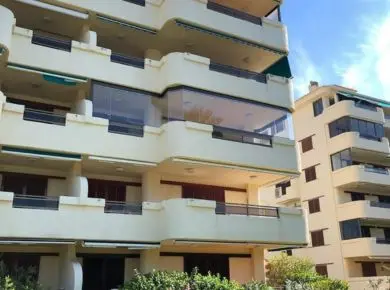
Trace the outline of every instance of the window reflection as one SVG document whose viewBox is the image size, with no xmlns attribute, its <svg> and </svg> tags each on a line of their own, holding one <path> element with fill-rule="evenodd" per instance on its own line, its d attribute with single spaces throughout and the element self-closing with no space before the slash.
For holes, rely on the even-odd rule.
<svg viewBox="0 0 390 290">
<path fill-rule="evenodd" d="M 143 125 L 159 127 L 164 123 L 172 121 L 189 121 L 248 132 L 288 138 L 293 139 L 293 134 L 291 114 L 287 110 L 263 104 L 256 103 L 184 87 L 173 88 L 168 90 L 162 96 L 130 89 L 95 82 L 92 89 L 93 111 L 94 116 L 109 119 L 110 123 L 121 124 Z"/>
<path fill-rule="evenodd" d="M 384 129 L 382 124 L 367 121 L 349 117 L 343 117 L 330 123 L 329 124 L 329 132 L 331 138 L 346 132 L 359 132 L 361 137 L 380 141 L 383 136 L 384 138 Z"/>
</svg>

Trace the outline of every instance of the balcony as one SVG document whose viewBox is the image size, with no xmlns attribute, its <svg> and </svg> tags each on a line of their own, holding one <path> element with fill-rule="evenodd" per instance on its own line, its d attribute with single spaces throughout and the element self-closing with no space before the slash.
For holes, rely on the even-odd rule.
<svg viewBox="0 0 390 290">
<path fill-rule="evenodd" d="M 300 201 L 300 194 L 298 190 L 298 183 L 299 179 L 292 179 L 290 182 L 291 186 L 290 186 L 285 189 L 286 193 L 287 194 L 282 194 L 282 189 L 280 188 L 275 188 L 275 193 L 276 203 L 281 205 L 294 201 Z"/>
<path fill-rule="evenodd" d="M 136 214 L 122 214 L 125 206 L 121 205 L 117 208 L 112 204 L 105 205 L 104 200 L 90 198 L 86 199 L 81 199 L 77 197 L 61 196 L 59 200 L 59 209 L 55 211 L 51 210 L 38 210 L 26 208 L 16 208 L 12 206 L 16 198 L 12 193 L 0 192 L 0 218 L 11 222 L 9 227 L 0 227 L 0 235 L 12 238 L 32 238 L 41 239 L 45 238 L 87 240 L 150 242 L 160 242 L 165 240 L 184 241 L 221 241 L 243 243 L 253 242 L 258 243 L 292 245 L 302 245 L 306 243 L 305 234 L 305 221 L 302 209 L 250 207 L 249 211 L 227 204 L 217 206 L 215 201 L 188 199 L 172 199 L 157 203 L 143 202 L 141 215 L 137 207 Z M 109 208 L 113 211 L 109 214 L 104 212 Z M 221 214 L 221 206 L 224 208 Z M 95 224 L 99 227 L 90 226 Z"/>
<path fill-rule="evenodd" d="M 371 238 L 360 238 L 342 241 L 342 244 L 341 242 L 343 257 L 346 258 L 372 257 L 379 259 L 384 258 L 390 258 L 390 242 L 385 240 L 369 237 Z"/>
<path fill-rule="evenodd" d="M 137 129 L 135 133 L 130 135 L 113 133 L 108 120 L 67 113 L 65 125 L 61 126 L 44 122 L 33 122 L 24 120 L 25 112 L 24 106 L 5 102 L 0 123 L 0 132 L 1 145 L 27 151 L 26 144 L 28 144 L 28 150 L 38 150 L 50 153 L 60 152 L 71 154 L 90 156 L 103 156 L 107 158 L 117 158 L 123 160 L 137 160 L 157 165 L 165 161 L 171 160 L 175 163 L 190 160 L 203 163 L 228 166 L 229 164 L 238 167 L 267 170 L 270 179 L 272 171 L 283 172 L 288 175 L 297 174 L 298 168 L 294 141 L 287 138 L 232 130 L 223 131 L 210 125 L 181 121 L 171 121 L 157 128 L 146 126 Z M 252 174 L 249 170 L 246 174 Z M 273 178 L 277 178 L 276 174 Z"/>
<path fill-rule="evenodd" d="M 329 123 L 338 119 L 345 116 L 348 116 L 369 121 L 382 124 L 385 122 L 384 117 L 383 109 L 377 107 L 375 111 L 371 107 L 368 109 L 359 105 L 356 105 L 354 101 L 350 100 L 343 100 L 345 101 L 338 102 L 331 106 L 325 109 L 324 113 L 327 113 L 324 115 L 327 123 Z"/>
<path fill-rule="evenodd" d="M 180 85 L 199 88 L 205 90 L 288 108 L 293 108 L 292 85 L 291 81 L 285 78 L 272 75 L 265 76 L 244 70 L 235 69 L 234 72 L 222 72 L 221 68 L 217 69 L 215 65 L 210 65 L 210 59 L 186 53 L 171 53 L 164 57 L 159 62 L 148 59 L 144 60 L 114 53 L 107 49 L 89 45 L 72 40 L 70 52 L 62 49 L 33 44 L 33 31 L 16 27 L 11 35 L 12 41 L 12 46 L 8 60 L 8 68 L 14 70 L 30 71 L 39 74 L 48 74 L 57 75 L 56 80 L 51 77 L 48 81 L 54 82 L 58 80 L 58 74 L 65 74 L 61 80 L 69 85 L 80 82 L 84 82 L 88 79 L 99 80 L 105 82 L 148 91 L 160 94 L 168 88 Z"/>
<path fill-rule="evenodd" d="M 359 156 L 364 155 L 376 155 L 377 157 L 380 155 L 386 156 L 390 154 L 389 140 L 384 137 L 379 139 L 368 136 L 363 135 L 357 132 L 346 132 L 339 135 L 333 137 L 329 139 L 329 148 L 330 154 L 336 153 L 341 151 L 347 148 L 351 148 L 355 155 L 359 153 Z"/>
<path fill-rule="evenodd" d="M 333 182 L 334 186 L 339 187 L 345 189 L 352 189 L 358 187 L 366 187 L 375 190 L 375 188 L 381 188 L 390 186 L 390 178 L 388 169 L 376 168 L 371 168 L 364 165 L 353 165 L 336 170 L 332 172 L 333 178 Z"/>
<path fill-rule="evenodd" d="M 13 208 L 30 209 L 51 210 L 58 210 L 59 206 L 59 202 L 58 198 L 54 197 L 43 196 L 21 195 L 15 195 L 13 199 L 13 205 L 12 203 Z"/>
<path fill-rule="evenodd" d="M 338 216 L 338 220 L 340 221 L 356 219 L 364 218 L 365 219 L 371 219 L 390 220 L 390 203 L 385 203 L 377 202 L 366 200 L 356 201 L 344 203 L 337 206 Z"/>
<path fill-rule="evenodd" d="M 130 203 L 122 202 L 106 201 L 105 204 L 104 212 L 106 213 L 117 214 L 125 214 L 142 215 L 142 203 Z"/>
</svg>

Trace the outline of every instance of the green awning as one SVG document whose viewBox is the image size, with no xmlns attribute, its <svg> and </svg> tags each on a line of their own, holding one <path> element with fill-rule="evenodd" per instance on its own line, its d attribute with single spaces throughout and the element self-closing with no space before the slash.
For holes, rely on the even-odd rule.
<svg viewBox="0 0 390 290">
<path fill-rule="evenodd" d="M 379 99 L 370 97 L 368 96 L 357 93 L 341 91 L 339 91 L 338 94 L 343 96 L 347 98 L 357 99 L 365 101 L 371 103 L 380 107 L 386 108 L 390 108 L 390 102 L 388 102 L 384 100 Z"/>
<path fill-rule="evenodd" d="M 1 153 L 11 154 L 34 157 L 49 159 L 63 160 L 76 161 L 81 161 L 82 156 L 79 154 L 71 154 L 59 152 L 47 151 L 31 149 L 16 147 L 6 146 L 2 146 L 1 151 Z"/>
<path fill-rule="evenodd" d="M 278 61 L 272 65 L 267 69 L 264 72 L 263 70 L 263 74 L 269 74 L 287 78 L 290 79 L 292 78 L 292 75 L 289 63 L 288 57 L 286 56 L 284 57 L 283 57 Z"/>
</svg>

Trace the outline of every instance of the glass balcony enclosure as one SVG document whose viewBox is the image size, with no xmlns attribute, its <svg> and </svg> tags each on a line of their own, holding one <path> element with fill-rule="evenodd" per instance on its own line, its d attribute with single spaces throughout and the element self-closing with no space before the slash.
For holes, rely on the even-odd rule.
<svg viewBox="0 0 390 290">
<path fill-rule="evenodd" d="M 94 82 L 92 86 L 92 97 L 94 110 L 93 116 L 104 118 L 116 123 L 125 124 L 145 125 L 159 128 L 163 124 L 172 121 L 188 121 L 212 125 L 218 127 L 270 136 L 276 136 L 293 139 L 292 121 L 290 112 L 282 108 L 204 91 L 187 87 L 172 88 L 160 95 Z"/>
<path fill-rule="evenodd" d="M 346 167 L 354 165 L 364 165 L 364 169 L 368 172 L 372 172 L 380 174 L 384 174 L 388 175 L 389 171 L 387 167 L 383 165 L 375 164 L 372 163 L 359 160 L 357 157 L 353 156 L 351 149 L 347 149 L 342 151 L 331 155 L 331 159 L 332 169 L 333 171 Z"/>
<path fill-rule="evenodd" d="M 341 236 L 343 240 L 353 239 L 360 238 L 368 238 L 370 237 L 377 238 L 377 243 L 390 243 L 390 226 L 386 224 L 379 221 L 374 221 L 366 220 L 368 221 L 357 219 L 349 220 L 340 222 L 340 226 Z"/>
<path fill-rule="evenodd" d="M 343 117 L 330 123 L 329 124 L 329 132 L 331 138 L 346 132 L 358 132 L 362 138 L 365 138 L 380 141 L 383 136 L 384 138 L 384 125 L 376 123 L 358 119 L 349 117 Z"/>
</svg>

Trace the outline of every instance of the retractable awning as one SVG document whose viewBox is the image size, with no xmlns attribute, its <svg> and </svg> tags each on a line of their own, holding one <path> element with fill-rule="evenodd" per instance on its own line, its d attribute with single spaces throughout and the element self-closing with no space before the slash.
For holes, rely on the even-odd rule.
<svg viewBox="0 0 390 290">
<path fill-rule="evenodd" d="M 7 239 L 3 240 L 0 240 L 0 245 L 71 245 L 76 243 L 75 241 L 71 241 L 53 240 L 32 240 L 24 239 L 26 240 L 12 239 Z"/>
<path fill-rule="evenodd" d="M 14 147 L 6 146 L 2 146 L 1 151 L 1 153 L 18 155 L 35 158 L 40 158 L 56 160 L 73 161 L 81 161 L 81 155 L 77 154 L 70 154 L 58 152 L 54 152 L 37 150 L 29 149 Z"/>
<path fill-rule="evenodd" d="M 340 91 L 336 94 L 341 95 L 347 98 L 352 98 L 362 100 L 373 104 L 384 108 L 390 108 L 390 102 L 388 102 L 384 100 L 379 99 L 370 97 L 365 95 L 360 94 L 351 92 Z"/>
<path fill-rule="evenodd" d="M 74 76 L 67 75 L 55 73 L 38 69 L 26 66 L 23 66 L 15 64 L 8 64 L 6 68 L 22 71 L 40 74 L 47 82 L 69 86 L 73 86 L 78 84 L 79 83 L 87 83 L 89 79 L 85 78 L 82 78 Z"/>
<path fill-rule="evenodd" d="M 272 65 L 267 69 L 264 72 L 263 70 L 263 74 L 267 75 L 268 74 L 274 75 L 287 78 L 290 79 L 293 77 L 292 75 L 290 66 L 289 61 L 287 56 L 285 56 L 278 61 Z"/>
<path fill-rule="evenodd" d="M 156 163 L 148 162 L 133 160 L 126 159 L 110 158 L 103 157 L 97 156 L 88 156 L 88 159 L 91 160 L 100 162 L 105 163 L 112 163 L 110 164 L 118 163 L 131 165 L 138 166 L 154 167 L 158 165 Z"/>
<path fill-rule="evenodd" d="M 158 243 L 131 243 L 111 242 L 92 242 L 84 241 L 82 245 L 87 248 L 126 248 L 130 250 L 140 250 L 153 249 L 160 248 L 160 244 Z"/>
</svg>

